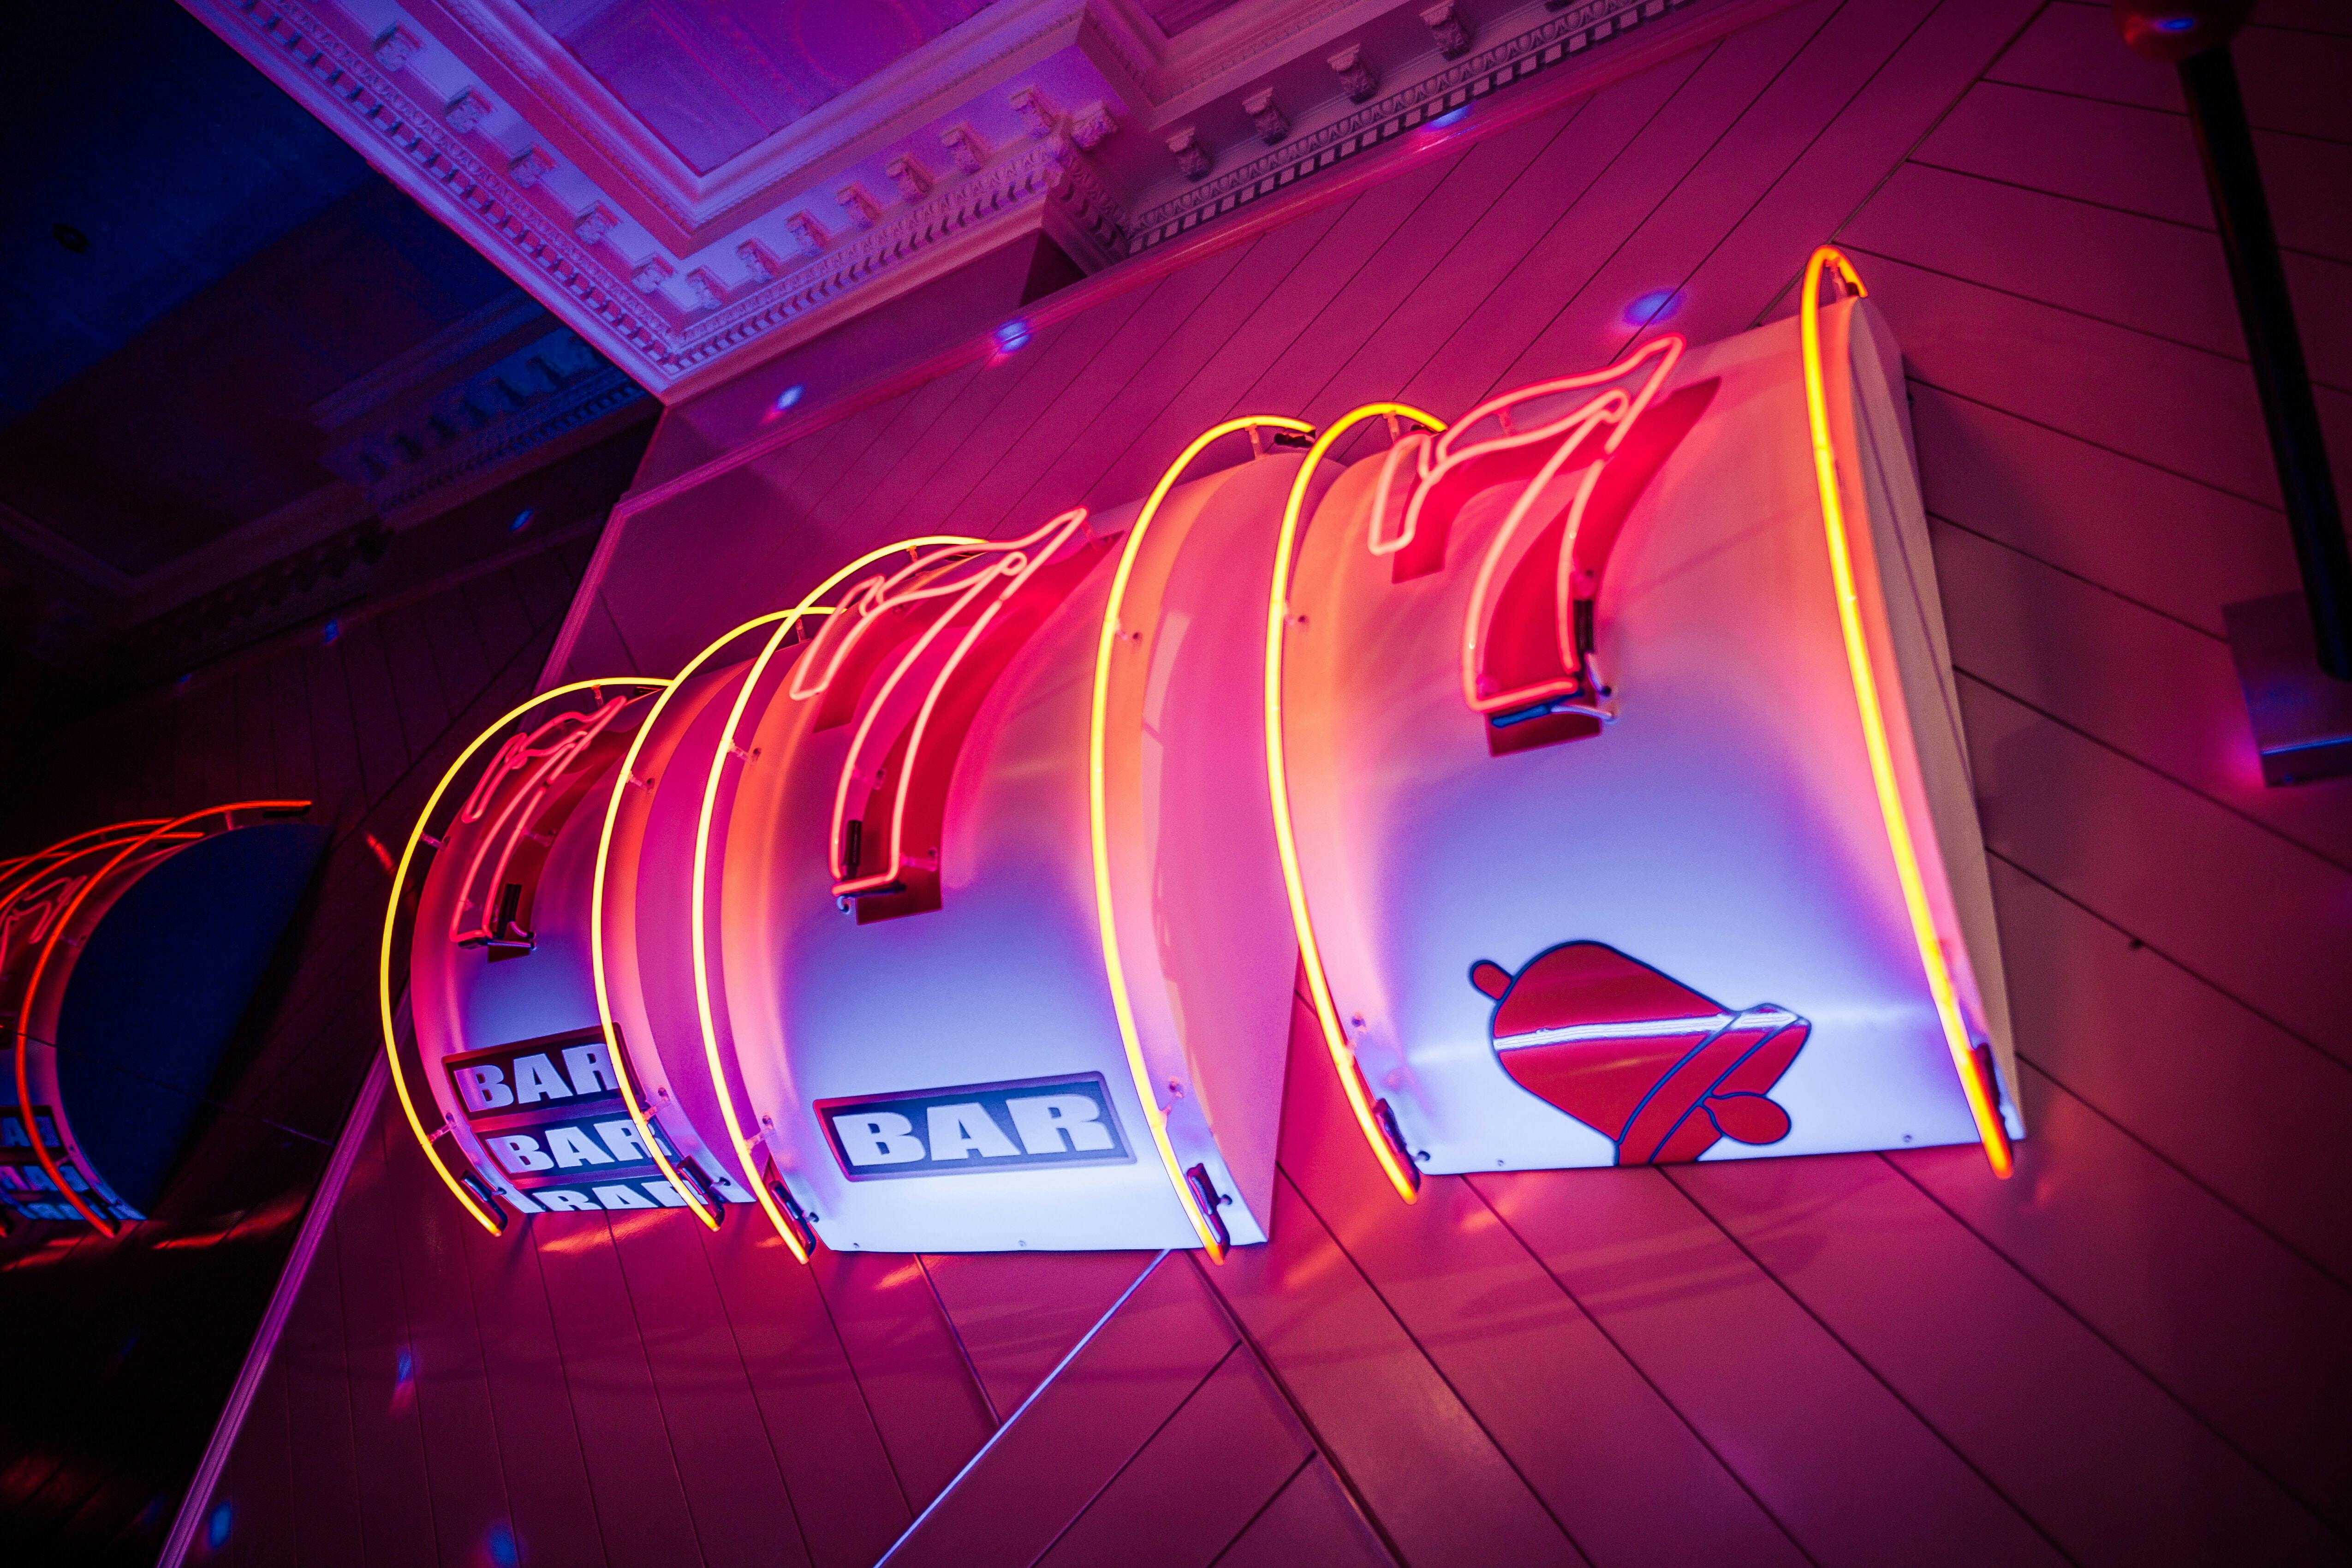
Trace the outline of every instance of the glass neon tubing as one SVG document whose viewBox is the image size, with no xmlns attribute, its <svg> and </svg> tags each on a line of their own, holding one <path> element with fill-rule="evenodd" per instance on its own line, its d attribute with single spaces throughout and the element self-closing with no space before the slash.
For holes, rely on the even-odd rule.
<svg viewBox="0 0 2352 1568">
<path fill-rule="evenodd" d="M 161 825 L 166 818 L 133 819 L 83 831 L 37 851 L 0 861 L 0 879 L 39 868 L 36 864 L 52 857 L 58 857 L 82 840 L 110 833 L 127 833 Z"/>
<path fill-rule="evenodd" d="M 43 886 L 42 879 L 56 874 L 77 859 L 122 847 L 139 829 L 159 829 L 163 839 L 184 842 L 202 835 L 170 832 L 168 819 L 152 818 L 110 825 L 79 833 L 35 853 L 7 862 L 8 875 L 23 874 L 0 900 L 0 922 L 4 922 L 26 895 Z M 60 1173 L 42 1151 L 33 1115 L 26 1054 L 31 1037 L 26 1021 L 34 994 L 34 976 L 29 977 L 20 998 L 15 1052 L 18 1095 L 17 1114 L 40 1163 L 60 1192 L 76 1209 L 89 1218 L 89 1210 L 67 1189 Z M 76 1158 L 74 1164 L 87 1182 L 91 1175 Z M 6 960 L 5 942 L 0 940 L 0 963 Z M 137 842 L 151 841 L 143 835 Z"/>
<path fill-rule="evenodd" d="M 392 1079 L 404 1116 L 419 1145 L 443 1184 L 485 1230 L 496 1236 L 501 1228 L 463 1187 L 442 1161 L 422 1122 L 400 1062 L 395 1034 L 391 975 L 394 931 L 405 879 L 429 821 L 455 778 L 490 739 L 538 704 L 567 694 L 607 687 L 656 687 L 665 684 L 656 679 L 624 677 L 571 682 L 534 695 L 507 712 L 468 743 L 438 781 L 415 819 L 394 870 L 379 953 L 378 994 L 380 1026 Z M 615 1075 L 625 1086 L 626 1071 L 615 1061 Z"/>
<path fill-rule="evenodd" d="M 688 679 L 739 635 L 792 614 L 777 612 L 741 624 L 705 647 L 673 679 L 651 683 L 661 688 L 649 711 L 640 722 L 625 752 L 600 827 L 593 880 L 589 941 L 593 994 L 601 1033 L 609 1060 L 614 1062 L 626 1108 L 642 1142 L 679 1196 L 707 1228 L 716 1230 L 724 1217 L 717 1195 L 709 1213 L 694 1194 L 697 1184 L 681 1181 L 635 1096 L 625 1063 L 611 1002 L 604 951 L 604 908 L 612 840 L 625 792 L 635 784 L 635 765 L 644 746 L 670 701 Z M 723 1104 L 726 1095 L 723 1079 L 714 1084 Z"/>
<path fill-rule="evenodd" d="M 1375 1121 L 1369 1093 L 1339 1021 L 1314 930 L 1303 880 L 1288 796 L 1281 707 L 1289 584 L 1305 499 L 1318 464 L 1342 436 L 1360 423 L 1387 415 L 1411 419 L 1432 430 L 1444 432 L 1445 423 L 1423 410 L 1400 403 L 1375 403 L 1350 411 L 1324 431 L 1309 450 L 1286 500 L 1277 542 L 1266 620 L 1264 705 L 1267 776 L 1283 879 L 1311 997 L 1326 1047 L 1360 1132 L 1399 1196 L 1408 1204 L 1417 1200 L 1416 1174 L 1402 1166 L 1398 1152 Z"/>
<path fill-rule="evenodd" d="M 1088 791 L 1090 841 L 1097 915 L 1106 973 L 1125 1053 L 1152 1137 L 1185 1213 L 1213 1260 L 1222 1262 L 1226 1255 L 1177 1160 L 1141 1047 L 1118 944 L 1110 881 L 1106 766 L 1108 685 L 1111 658 L 1121 631 L 1118 616 L 1139 550 L 1160 505 L 1193 459 L 1219 437 L 1246 429 L 1267 428 L 1313 435 L 1312 425 L 1283 416 L 1246 416 L 1220 423 L 1194 438 L 1164 472 L 1144 503 L 1121 552 L 1102 618 L 1095 660 L 1088 739 Z"/>
<path fill-rule="evenodd" d="M 878 595 L 870 616 L 892 605 L 953 595 L 957 601 L 918 637 L 914 647 L 898 659 L 857 727 L 836 788 L 829 836 L 836 896 L 884 887 L 897 879 L 904 851 L 904 822 L 908 787 L 936 706 L 958 668 L 1000 612 L 1068 538 L 1087 522 L 1087 509 L 1079 508 L 1059 514 L 1030 534 L 997 546 L 1003 553 L 978 576 L 941 590 L 918 590 L 893 600 Z M 841 862 L 848 803 L 856 763 L 888 698 L 927 649 L 949 629 L 951 620 L 979 600 L 993 585 L 995 593 L 960 639 L 929 688 L 910 730 L 890 820 L 889 860 L 886 870 L 863 878 L 849 876 Z"/>
<path fill-rule="evenodd" d="M 1895 778 L 1893 753 L 1862 620 L 1827 408 L 1819 317 L 1821 280 L 1832 267 L 1840 282 L 1860 299 L 1867 292 L 1847 258 L 1826 244 L 1813 251 L 1805 269 L 1801 316 L 1801 342 L 1811 452 L 1845 651 L 1876 794 L 1915 942 L 1944 1035 L 1989 1163 L 1996 1176 L 2006 1180 L 2013 1171 L 2012 1152 L 1990 1089 L 1978 1070 L 1951 973 L 1941 947 L 1912 834 Z"/>
<path fill-rule="evenodd" d="M 43 974 L 73 916 L 100 882 L 140 849 L 175 836 L 174 830 L 209 816 L 255 810 L 306 810 L 311 802 L 273 799 L 230 802 L 166 821 L 124 845 L 79 887 L 56 919 L 26 985 L 17 1020 L 15 1075 L 27 1138 L 40 1164 L 60 1193 L 103 1236 L 111 1239 L 120 1234 L 118 1226 L 95 1212 L 67 1186 L 63 1175 L 35 1131 L 31 1110 L 27 1063 L 29 1037 L 25 1027 Z M 68 1155 L 80 1175 L 94 1189 L 101 1184 L 70 1150 Z"/>
<path fill-rule="evenodd" d="M 735 752 L 737 729 L 766 669 L 797 622 L 803 616 L 835 613 L 816 603 L 868 564 L 902 550 L 914 553 L 928 546 L 979 545 L 987 542 L 961 535 L 922 535 L 870 550 L 829 575 L 792 609 L 762 619 L 779 623 L 754 659 L 736 696 L 712 756 L 698 818 L 691 870 L 689 926 L 698 1017 L 706 1062 L 738 1162 L 763 1214 L 797 1259 L 806 1264 L 809 1256 L 795 1226 L 786 1221 L 751 1155 L 753 1141 L 745 1135 L 728 1088 L 717 1037 L 708 953 L 707 891 L 709 839 L 726 761 Z"/>
</svg>

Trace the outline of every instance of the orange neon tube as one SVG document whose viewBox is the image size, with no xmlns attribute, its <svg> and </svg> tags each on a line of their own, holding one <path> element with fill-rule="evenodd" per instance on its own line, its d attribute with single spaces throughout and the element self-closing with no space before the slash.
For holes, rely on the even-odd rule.
<svg viewBox="0 0 2352 1568">
<path fill-rule="evenodd" d="M 1119 612 L 1142 543 L 1161 504 L 1194 458 L 1218 438 L 1244 429 L 1269 428 L 1314 435 L 1312 425 L 1283 416 L 1246 416 L 1223 422 L 1195 437 L 1163 473 L 1147 499 L 1121 550 L 1098 633 L 1092 689 L 1088 744 L 1089 826 L 1097 907 L 1106 973 L 1125 1053 L 1155 1143 L 1185 1213 L 1213 1260 L 1222 1262 L 1225 1253 L 1181 1169 L 1167 1131 L 1167 1120 L 1143 1055 L 1118 943 L 1110 879 L 1106 770 L 1108 708 L 1111 658 L 1120 635 Z M 1302 472 L 1312 471 L 1313 453 Z"/>
<path fill-rule="evenodd" d="M 1815 249 L 1806 266 L 1801 300 L 1801 342 L 1811 450 L 1843 637 L 1875 791 L 1914 938 L 1945 1037 L 1989 1162 L 1996 1176 L 2006 1180 L 2013 1171 L 2012 1152 L 1990 1086 L 1978 1069 L 1953 979 L 1943 952 L 1895 770 L 1893 753 L 1862 618 L 1828 412 L 1819 319 L 1821 281 L 1830 268 L 1856 299 L 1867 293 L 1853 266 L 1838 249 L 1825 245 Z"/>
<path fill-rule="evenodd" d="M 1375 1120 L 1369 1092 L 1339 1021 L 1313 926 L 1301 870 L 1288 795 L 1282 712 L 1286 626 L 1289 608 L 1287 595 L 1305 500 L 1318 464 L 1349 429 L 1373 417 L 1394 416 L 1413 420 L 1430 430 L 1444 432 L 1445 423 L 1423 410 L 1402 403 L 1375 403 L 1351 410 L 1324 431 L 1310 448 L 1287 496 L 1277 542 L 1267 613 L 1264 700 L 1267 778 L 1285 887 L 1318 1021 L 1331 1061 L 1362 1136 L 1398 1194 L 1408 1204 L 1417 1199 L 1416 1173 L 1407 1169 Z"/>
<path fill-rule="evenodd" d="M 762 1212 L 797 1259 L 805 1263 L 809 1255 L 794 1226 L 786 1221 L 761 1176 L 751 1152 L 755 1141 L 745 1132 L 728 1089 L 718 1041 L 709 975 L 707 906 L 709 840 L 726 763 L 736 751 L 736 731 L 768 667 L 795 625 L 805 616 L 835 613 L 817 604 L 856 573 L 883 557 L 902 550 L 913 554 L 929 546 L 979 545 L 987 542 L 961 535 L 923 535 L 870 550 L 829 575 L 791 609 L 750 624 L 778 623 L 754 660 L 736 695 L 712 755 L 698 817 L 691 869 L 689 927 L 698 1018 L 706 1060 L 740 1167 Z"/>
<path fill-rule="evenodd" d="M 400 1062 L 394 1019 L 392 966 L 394 932 L 405 879 L 431 817 L 456 777 L 493 736 L 541 702 L 574 692 L 610 687 L 653 687 L 664 684 L 657 679 L 622 677 L 572 682 L 534 695 L 507 712 L 471 741 L 443 774 L 418 814 L 394 869 L 379 953 L 378 997 L 381 1030 L 393 1082 L 412 1132 L 437 1175 L 464 1208 L 492 1236 L 501 1229 L 448 1170 L 424 1128 Z M 627 1096 L 625 1069 L 615 1061 L 615 1072 Z"/>
<path fill-rule="evenodd" d="M 166 821 L 124 845 L 84 882 L 56 918 L 25 988 L 17 1020 L 15 1073 L 21 1117 L 37 1161 L 62 1194 L 103 1236 L 111 1238 L 120 1234 L 119 1227 L 95 1211 L 69 1189 L 34 1127 L 26 1060 L 29 1039 L 26 1027 L 32 1000 L 37 994 L 43 974 L 75 912 L 107 876 L 142 848 L 175 836 L 173 830 L 209 816 L 257 810 L 298 811 L 309 808 L 308 800 L 250 800 L 213 806 Z M 76 1158 L 74 1162 L 84 1181 L 95 1188 L 100 1183 Z"/>
</svg>

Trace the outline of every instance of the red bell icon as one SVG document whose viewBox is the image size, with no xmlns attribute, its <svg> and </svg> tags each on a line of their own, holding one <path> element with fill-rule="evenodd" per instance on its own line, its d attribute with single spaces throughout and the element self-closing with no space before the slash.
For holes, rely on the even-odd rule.
<svg viewBox="0 0 2352 1568">
<path fill-rule="evenodd" d="M 1568 942 L 1538 953 L 1515 976 L 1492 961 L 1481 960 L 1469 972 L 1473 986 L 1496 1001 L 1490 1035 L 1502 1068 L 1519 1086 L 1612 1140 L 1618 1165 L 1695 1161 L 1723 1137 L 1748 1145 L 1773 1144 L 1788 1135 L 1791 1125 L 1787 1110 L 1767 1096 L 1804 1046 L 1811 1026 L 1805 1019 L 1767 1003 L 1735 1012 L 1602 942 Z"/>
</svg>

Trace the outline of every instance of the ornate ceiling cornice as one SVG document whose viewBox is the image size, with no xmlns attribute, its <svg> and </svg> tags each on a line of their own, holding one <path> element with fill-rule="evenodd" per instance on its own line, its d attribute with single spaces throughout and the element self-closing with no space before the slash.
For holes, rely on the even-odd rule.
<svg viewBox="0 0 2352 1568">
<path fill-rule="evenodd" d="M 1524 0 L 1476 27 L 1447 0 L 1244 0 L 1171 41 L 1131 0 L 1003 0 L 706 174 L 698 174 L 535 20 L 520 0 L 185 0 L 182 2 L 637 381 L 673 399 L 1028 234 L 1046 234 L 1089 273 L 1277 192 L 1460 107 L 1696 0 Z"/>
</svg>

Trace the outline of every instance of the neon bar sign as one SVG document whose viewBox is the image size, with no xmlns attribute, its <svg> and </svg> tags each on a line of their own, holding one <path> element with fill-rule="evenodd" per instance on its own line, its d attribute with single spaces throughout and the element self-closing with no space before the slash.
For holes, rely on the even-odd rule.
<svg viewBox="0 0 2352 1568">
<path fill-rule="evenodd" d="M 1605 370 L 1533 384 L 1445 420 L 1403 403 L 1369 404 L 1319 429 L 1279 416 L 1229 420 L 1192 441 L 1138 505 L 1061 514 L 1006 542 L 927 535 L 853 560 L 797 605 L 735 628 L 668 680 L 583 681 L 540 695 L 479 737 L 435 791 L 398 865 L 379 979 L 383 1020 L 404 1113 L 453 1194 L 489 1229 L 545 1209 L 687 1207 L 709 1226 L 755 1205 L 793 1252 L 1244 1246 L 1265 1238 L 1294 981 L 1373 1158 L 1407 1202 L 1429 1175 L 1979 1142 L 2005 1176 L 2018 1122 L 1988 878 L 1968 792 L 1894 346 L 1844 258 L 1825 248 L 1810 265 L 1801 317 L 1701 349 L 1662 336 Z M 396 1033 L 394 975 L 411 897 L 410 1046 Z M 1385 428 L 1385 446 L 1342 466 L 1332 454 Z"/>
</svg>

